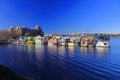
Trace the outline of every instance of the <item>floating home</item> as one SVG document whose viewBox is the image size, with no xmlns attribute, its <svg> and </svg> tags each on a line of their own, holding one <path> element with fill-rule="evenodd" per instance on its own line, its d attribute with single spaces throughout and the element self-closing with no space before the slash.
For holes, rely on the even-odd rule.
<svg viewBox="0 0 120 80">
<path fill-rule="evenodd" d="M 68 44 L 68 42 L 70 38 L 68 37 L 61 37 L 60 41 L 59 42 L 61 46 L 67 46 Z"/>
<path fill-rule="evenodd" d="M 75 46 L 75 40 L 74 40 L 70 38 L 69 43 L 68 41 L 68 46 Z"/>
<path fill-rule="evenodd" d="M 80 46 L 83 47 L 94 47 L 94 37 L 90 37 L 85 36 L 81 37 L 81 39 Z"/>
<path fill-rule="evenodd" d="M 40 45 L 44 44 L 44 38 L 40 36 L 36 36 L 35 39 L 35 44 L 39 44 Z"/>
<path fill-rule="evenodd" d="M 52 45 L 68 46 L 72 46 L 79 45 L 82 47 L 109 47 L 110 46 L 109 43 L 110 38 L 111 37 L 102 35 L 88 36 L 83 36 L 79 37 L 75 36 L 68 36 L 64 37 L 60 36 L 46 36 L 42 37 L 39 35 L 35 37 L 20 37 L 18 41 L 18 43 L 21 43 L 26 44 L 24 43 L 29 44 L 35 44 L 33 43 L 41 45 L 43 44 L 44 46 L 45 44 Z"/>
<path fill-rule="evenodd" d="M 73 40 L 75 44 L 76 45 L 80 45 L 80 43 L 81 37 L 70 37 L 70 40 Z"/>
<path fill-rule="evenodd" d="M 27 40 L 27 37 L 20 37 L 17 41 L 16 43 L 19 44 L 25 44 Z"/>
<path fill-rule="evenodd" d="M 95 46 L 98 47 L 110 47 L 109 43 L 110 37 L 108 36 L 101 35 L 99 36 L 95 36 L 94 38 L 95 42 Z"/>
<path fill-rule="evenodd" d="M 58 45 L 59 43 L 58 38 L 49 38 L 48 41 L 48 45 Z"/>
<path fill-rule="evenodd" d="M 35 44 L 35 42 L 34 37 L 28 37 L 26 44 Z"/>
</svg>

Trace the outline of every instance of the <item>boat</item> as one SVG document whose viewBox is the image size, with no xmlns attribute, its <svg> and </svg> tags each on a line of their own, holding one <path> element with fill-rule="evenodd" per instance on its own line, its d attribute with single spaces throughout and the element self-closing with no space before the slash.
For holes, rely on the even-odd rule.
<svg viewBox="0 0 120 80">
<path fill-rule="evenodd" d="M 74 40 L 70 38 L 68 42 L 68 46 L 75 46 L 75 40 Z"/>
<path fill-rule="evenodd" d="M 49 38 L 48 41 L 48 45 L 58 45 L 59 44 L 58 39 L 59 38 Z"/>
<path fill-rule="evenodd" d="M 33 37 L 28 37 L 28 39 L 26 43 L 27 44 L 35 44 L 35 41 Z"/>
<path fill-rule="evenodd" d="M 53 45 L 58 45 L 59 44 L 58 39 L 59 38 L 52 38 L 53 42 Z"/>
<path fill-rule="evenodd" d="M 68 42 L 68 46 L 75 46 L 75 42 Z"/>
<path fill-rule="evenodd" d="M 69 37 L 61 37 L 61 38 L 59 42 L 61 46 L 67 46 L 68 45 Z"/>
<path fill-rule="evenodd" d="M 44 44 L 44 38 L 38 35 L 38 36 L 35 37 L 35 44 L 40 44 L 40 45 Z"/>
<path fill-rule="evenodd" d="M 80 46 L 83 47 L 88 47 L 88 39 L 86 39 L 82 38 L 81 41 Z"/>
<path fill-rule="evenodd" d="M 81 37 L 81 39 L 80 46 L 83 47 L 94 47 L 94 37 L 86 36 L 85 36 Z"/>
<path fill-rule="evenodd" d="M 22 37 L 19 38 L 16 42 L 16 44 L 25 44 L 27 41 L 27 37 L 22 36 Z"/>
<path fill-rule="evenodd" d="M 110 47 L 109 43 L 110 37 L 108 36 L 101 35 L 99 36 L 95 36 L 95 46 L 98 47 Z"/>
<path fill-rule="evenodd" d="M 72 36 L 71 38 L 70 36 L 70 39 L 75 41 L 76 43 L 80 43 L 81 37 L 76 36 Z"/>
</svg>

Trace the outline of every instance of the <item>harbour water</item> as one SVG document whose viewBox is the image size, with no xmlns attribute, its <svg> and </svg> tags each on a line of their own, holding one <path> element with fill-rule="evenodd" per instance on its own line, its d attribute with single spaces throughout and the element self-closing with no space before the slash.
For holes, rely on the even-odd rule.
<svg viewBox="0 0 120 80">
<path fill-rule="evenodd" d="M 90 47 L 90 48 L 75 46 L 76 47 L 69 46 L 71 47 L 57 46 L 50 46 L 32 45 L 10 45 L 0 46 L 0 64 L 5 66 L 9 68 L 19 75 L 23 77 L 32 78 L 30 79 L 37 80 L 120 80 L 120 39 L 118 38 L 112 38 L 110 41 L 110 48 L 94 48 Z"/>
</svg>

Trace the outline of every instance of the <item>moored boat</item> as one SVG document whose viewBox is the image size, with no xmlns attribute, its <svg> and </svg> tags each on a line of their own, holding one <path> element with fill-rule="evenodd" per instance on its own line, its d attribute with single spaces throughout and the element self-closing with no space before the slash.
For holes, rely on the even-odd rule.
<svg viewBox="0 0 120 80">
<path fill-rule="evenodd" d="M 40 36 L 36 36 L 38 37 L 35 37 L 35 44 L 37 44 L 42 45 L 43 43 L 44 38 Z"/>
<path fill-rule="evenodd" d="M 27 44 L 35 44 L 35 41 L 33 37 L 28 37 L 28 39 L 26 43 Z"/>
<path fill-rule="evenodd" d="M 80 46 L 83 47 L 94 47 L 94 37 L 92 37 L 86 36 L 85 38 L 85 36 L 81 38 L 81 41 Z"/>
<path fill-rule="evenodd" d="M 98 47 L 110 47 L 109 43 L 110 37 L 108 36 L 101 35 L 99 36 L 95 36 L 95 46 Z"/>
<path fill-rule="evenodd" d="M 68 46 L 75 46 L 75 42 L 68 42 Z"/>
<path fill-rule="evenodd" d="M 61 46 L 67 46 L 69 41 L 69 37 L 61 37 L 60 41 L 59 42 Z"/>
</svg>

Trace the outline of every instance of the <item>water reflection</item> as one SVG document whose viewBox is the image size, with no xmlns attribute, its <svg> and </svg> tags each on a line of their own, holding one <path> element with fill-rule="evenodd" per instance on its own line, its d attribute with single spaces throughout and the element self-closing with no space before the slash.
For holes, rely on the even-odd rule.
<svg viewBox="0 0 120 80">
<path fill-rule="evenodd" d="M 44 53 L 45 49 L 43 45 L 35 45 L 35 53 L 37 60 L 42 61 L 44 57 Z"/>
<path fill-rule="evenodd" d="M 27 49 L 29 53 L 32 53 L 34 50 L 35 45 L 33 44 L 27 44 L 26 47 L 27 45 Z"/>
<path fill-rule="evenodd" d="M 95 53 L 95 48 L 91 47 L 88 47 L 88 52 L 91 53 Z"/>
<path fill-rule="evenodd" d="M 43 54 L 45 50 L 43 49 L 45 49 L 43 45 L 35 45 L 35 49 L 36 55 Z"/>
<path fill-rule="evenodd" d="M 80 51 L 83 53 L 88 53 L 88 48 L 86 47 L 80 47 Z"/>
<path fill-rule="evenodd" d="M 109 52 L 109 48 L 99 47 L 97 47 L 95 48 L 96 52 L 96 57 L 99 58 L 103 58 L 107 56 Z"/>
<path fill-rule="evenodd" d="M 104 58 L 107 54 L 108 56 L 109 50 L 109 48 L 99 47 L 94 48 L 92 47 L 86 48 L 88 47 L 80 47 L 81 55 L 86 56 L 90 56 L 90 55 L 97 58 Z"/>
<path fill-rule="evenodd" d="M 96 49 L 96 53 L 108 53 L 109 52 L 109 48 L 99 47 L 94 48 Z"/>
<path fill-rule="evenodd" d="M 54 53 L 58 52 L 58 46 L 54 45 L 48 45 L 47 47 L 49 52 Z"/>
<path fill-rule="evenodd" d="M 80 47 L 80 54 L 83 56 L 87 56 L 87 55 L 89 51 L 87 47 Z"/>
<path fill-rule="evenodd" d="M 44 55 L 45 56 L 46 53 L 46 57 L 54 57 L 50 55 L 57 55 L 57 54 L 65 57 L 65 56 L 71 56 L 71 57 L 74 57 L 76 53 L 77 50 L 82 56 L 92 56 L 97 58 L 104 58 L 105 56 L 107 56 L 108 53 L 109 53 L 109 48 L 104 48 L 104 47 L 96 47 L 96 48 L 93 48 L 93 47 L 80 47 L 80 51 L 76 49 L 79 49 L 79 48 L 78 48 L 79 46 L 78 47 L 75 47 L 75 46 L 70 46 L 70 47 L 68 46 L 68 47 L 65 47 L 65 46 L 56 46 L 56 45 L 51 45 L 51 46 L 43 46 L 43 45 L 27 45 L 27 48 L 28 48 L 28 53 L 31 53 L 31 54 L 29 54 L 30 57 L 30 55 L 33 56 L 33 54 L 34 54 L 34 56 L 36 56 L 37 59 L 39 60 L 42 60 Z M 34 53 L 32 54 L 32 53 Z M 47 53 L 48 53 L 48 54 Z"/>
<path fill-rule="evenodd" d="M 58 48 L 58 52 L 63 53 L 61 54 L 65 54 L 66 50 L 66 47 L 65 46 L 61 46 Z"/>
<path fill-rule="evenodd" d="M 73 57 L 75 53 L 74 52 L 75 46 L 69 46 L 67 47 L 68 49 L 69 56 L 72 56 Z"/>
</svg>

